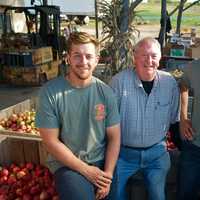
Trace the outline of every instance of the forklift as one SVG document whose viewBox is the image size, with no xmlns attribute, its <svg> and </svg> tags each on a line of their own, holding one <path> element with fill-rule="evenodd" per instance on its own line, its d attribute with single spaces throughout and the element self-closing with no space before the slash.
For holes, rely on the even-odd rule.
<svg viewBox="0 0 200 200">
<path fill-rule="evenodd" d="M 7 6 L 4 11 L 3 16 L 3 31 L 1 39 L 0 51 L 1 63 L 3 67 L 3 76 L 5 79 L 5 81 L 13 85 L 21 85 L 28 86 L 41 85 L 45 82 L 53 78 L 57 77 L 58 73 L 58 68 L 63 51 L 66 50 L 66 44 L 65 37 L 61 36 L 60 27 L 60 9 L 58 6 L 42 5 L 36 5 L 31 7 L 17 7 Z M 13 27 L 17 24 L 12 22 L 12 18 L 15 14 L 20 14 L 24 16 L 24 24 L 26 31 L 22 32 L 15 32 Z M 17 25 L 20 26 L 20 23 Z"/>
</svg>

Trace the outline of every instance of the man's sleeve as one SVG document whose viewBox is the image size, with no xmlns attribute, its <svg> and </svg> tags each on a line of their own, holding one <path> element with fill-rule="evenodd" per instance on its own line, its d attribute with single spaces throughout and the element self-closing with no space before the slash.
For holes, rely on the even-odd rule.
<svg viewBox="0 0 200 200">
<path fill-rule="evenodd" d="M 177 83 L 174 79 L 174 85 L 172 93 L 172 97 L 171 110 L 171 117 L 170 124 L 173 124 L 180 120 L 180 91 Z"/>
<path fill-rule="evenodd" d="M 36 111 L 36 127 L 41 128 L 59 128 L 59 122 L 56 110 L 54 98 L 50 95 L 49 94 L 48 90 L 45 87 L 41 89 L 39 94 L 39 98 Z"/>
<path fill-rule="evenodd" d="M 108 100 L 107 101 L 107 106 L 106 113 L 107 111 L 106 122 L 106 127 L 110 127 L 120 123 L 120 119 L 118 106 L 117 101 L 116 95 L 111 91 L 111 95 L 110 93 Z"/>
<path fill-rule="evenodd" d="M 106 114 L 107 112 L 106 119 L 106 127 L 109 127 L 120 123 L 119 109 L 118 108 L 117 97 L 116 95 L 110 87 L 107 100 L 106 105 L 107 103 L 106 108 Z"/>
<path fill-rule="evenodd" d="M 121 92 L 121 87 L 119 78 L 116 76 L 114 76 L 110 82 L 109 84 L 113 91 L 117 99 L 118 110 L 120 108 L 121 94 L 120 96 Z"/>
</svg>

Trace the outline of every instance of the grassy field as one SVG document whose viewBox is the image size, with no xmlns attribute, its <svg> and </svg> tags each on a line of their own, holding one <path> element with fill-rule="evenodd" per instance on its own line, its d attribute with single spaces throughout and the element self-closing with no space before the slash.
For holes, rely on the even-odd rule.
<svg viewBox="0 0 200 200">
<path fill-rule="evenodd" d="M 137 7 L 136 11 L 143 21 L 149 24 L 158 24 L 160 23 L 161 7 L 161 3 L 159 3 L 160 1 L 151 1 L 148 3 L 141 4 Z M 196 27 L 198 32 L 200 32 L 200 4 L 198 4 L 190 8 L 183 13 L 182 24 L 181 26 L 183 30 L 184 29 L 194 27 Z M 177 12 L 170 17 L 172 25 L 173 28 L 177 27 L 176 26 Z M 167 9 L 169 13 L 175 8 L 177 4 L 175 3 L 167 3 Z"/>
<path fill-rule="evenodd" d="M 138 16 L 139 22 L 150 25 L 160 25 L 161 5 L 161 1 L 155 0 L 149 0 L 149 3 L 142 3 L 137 7 L 136 11 Z M 198 5 L 193 6 L 183 13 L 182 22 L 181 27 L 182 33 L 187 31 L 189 32 L 192 27 L 195 27 L 197 31 L 198 36 L 200 36 L 200 4 L 196 4 Z M 173 33 L 176 28 L 176 26 L 177 12 L 170 17 L 173 30 L 172 31 Z M 169 13 L 176 7 L 177 3 L 169 3 L 170 1 L 168 0 L 167 7 L 167 9 Z M 89 29 L 95 29 L 95 20 L 92 19 L 88 25 L 82 27 L 85 27 Z M 101 21 L 99 21 L 99 27 L 101 30 Z"/>
</svg>

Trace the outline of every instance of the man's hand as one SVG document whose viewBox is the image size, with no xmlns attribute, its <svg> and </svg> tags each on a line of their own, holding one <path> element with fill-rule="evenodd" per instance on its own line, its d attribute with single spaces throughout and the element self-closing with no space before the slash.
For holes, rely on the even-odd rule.
<svg viewBox="0 0 200 200">
<path fill-rule="evenodd" d="M 181 135 L 183 139 L 192 140 L 194 135 L 194 131 L 192 127 L 191 120 L 187 119 L 183 120 L 181 120 L 180 123 L 180 129 Z"/>
<path fill-rule="evenodd" d="M 96 200 L 104 199 L 109 193 L 110 189 L 110 185 L 112 184 L 108 184 L 106 187 L 98 188 L 96 192 Z"/>
<path fill-rule="evenodd" d="M 96 200 L 104 199 L 109 193 L 110 189 L 110 186 L 112 182 L 112 175 L 108 172 L 104 172 L 105 176 L 109 178 L 110 179 L 110 183 L 97 189 L 96 194 Z"/>
<path fill-rule="evenodd" d="M 87 165 L 87 167 L 84 167 L 83 171 L 80 173 L 84 176 L 92 183 L 98 188 L 105 188 L 109 186 L 107 185 L 110 185 L 112 181 L 112 176 L 109 174 L 99 169 L 98 167 Z"/>
</svg>

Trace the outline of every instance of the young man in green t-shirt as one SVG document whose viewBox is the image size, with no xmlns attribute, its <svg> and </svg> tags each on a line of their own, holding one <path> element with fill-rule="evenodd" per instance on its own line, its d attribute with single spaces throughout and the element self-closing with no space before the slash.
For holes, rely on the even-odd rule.
<svg viewBox="0 0 200 200">
<path fill-rule="evenodd" d="M 41 89 L 36 118 L 36 124 L 39 128 L 42 139 L 50 155 L 48 159 L 48 167 L 54 172 L 56 185 L 60 200 L 101 199 L 105 198 L 109 193 L 115 166 L 118 156 L 120 145 L 120 128 L 119 124 L 120 120 L 118 112 L 117 100 L 111 88 L 98 79 L 92 76 L 93 71 L 97 65 L 99 52 L 99 42 L 92 36 L 83 32 L 73 32 L 68 39 L 68 51 L 67 58 L 69 66 L 69 72 L 65 77 L 61 76 L 54 80 L 50 81 Z"/>
</svg>

